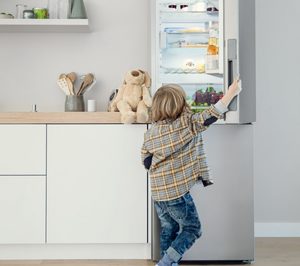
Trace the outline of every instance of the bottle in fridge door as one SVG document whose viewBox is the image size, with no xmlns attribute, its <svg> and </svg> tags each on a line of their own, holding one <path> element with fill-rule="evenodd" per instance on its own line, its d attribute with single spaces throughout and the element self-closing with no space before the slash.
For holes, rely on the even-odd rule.
<svg viewBox="0 0 300 266">
<path fill-rule="evenodd" d="M 224 95 L 234 78 L 240 74 L 243 84 L 243 92 L 235 98 L 223 122 L 228 123 L 247 123 L 255 121 L 255 79 L 253 59 L 254 54 L 253 47 L 245 47 L 246 41 L 255 47 L 252 21 L 243 21 L 254 17 L 246 16 L 247 8 L 250 8 L 252 0 L 211 0 L 152 0 L 152 66 L 153 92 L 164 84 L 176 83 L 183 87 L 187 95 L 187 100 L 193 111 L 200 112 L 208 108 Z M 250 66 L 245 63 L 251 55 Z M 240 57 L 245 58 L 245 62 L 240 63 Z M 254 102 L 253 106 L 249 105 L 248 100 Z M 250 33 L 246 27 L 251 27 Z M 245 12 L 242 17 L 241 12 Z M 250 88 L 247 90 L 248 83 Z"/>
</svg>

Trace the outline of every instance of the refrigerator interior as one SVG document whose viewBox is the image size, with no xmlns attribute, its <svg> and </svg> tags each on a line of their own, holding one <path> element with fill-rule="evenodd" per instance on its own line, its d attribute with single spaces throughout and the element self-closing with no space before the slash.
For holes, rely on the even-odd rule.
<svg viewBox="0 0 300 266">
<path fill-rule="evenodd" d="M 156 55 L 157 69 L 156 87 L 166 84 L 175 83 L 181 85 L 184 89 L 187 95 L 188 102 L 194 111 L 200 111 L 204 110 L 222 98 L 224 93 L 224 73 L 223 38 L 224 34 L 223 29 L 223 0 L 194 0 L 172 1 L 160 0 L 156 4 L 158 21 L 157 51 Z"/>
</svg>

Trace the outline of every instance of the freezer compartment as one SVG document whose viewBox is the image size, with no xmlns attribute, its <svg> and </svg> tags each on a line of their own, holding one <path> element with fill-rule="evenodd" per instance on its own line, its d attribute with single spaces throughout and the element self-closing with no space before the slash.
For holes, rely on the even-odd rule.
<svg viewBox="0 0 300 266">
<path fill-rule="evenodd" d="M 219 8 L 219 0 L 159 0 L 160 8 L 161 12 L 172 13 L 176 13 L 195 12 L 200 12 L 217 13 L 217 12 Z"/>
<path fill-rule="evenodd" d="M 199 185 L 194 186 L 191 191 L 192 196 L 196 205 L 200 217 L 202 228 L 202 235 L 186 253 L 183 258 L 183 261 L 244 261 L 248 262 L 254 260 L 254 210 L 253 187 L 253 125 L 213 125 L 203 135 L 208 162 L 208 164 L 211 169 L 211 176 L 215 183 L 213 186 L 204 188 Z M 152 209 L 152 256 L 153 260 L 159 260 L 160 256 L 159 241 L 160 224 L 154 209 Z"/>
</svg>

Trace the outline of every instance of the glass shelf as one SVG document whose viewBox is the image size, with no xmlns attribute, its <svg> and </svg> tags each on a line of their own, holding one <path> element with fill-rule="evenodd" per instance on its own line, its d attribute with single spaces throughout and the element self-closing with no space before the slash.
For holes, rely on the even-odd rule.
<svg viewBox="0 0 300 266">
<path fill-rule="evenodd" d="M 220 84 L 220 85 L 224 84 L 224 80 L 222 74 L 218 74 L 198 73 L 187 73 L 179 74 L 175 73 L 173 74 L 169 74 L 161 73 L 160 76 L 160 83 L 165 84 L 175 84 L 173 83 L 180 84 Z"/>
<path fill-rule="evenodd" d="M 188 74 L 192 75 L 196 74 L 200 74 L 217 75 L 221 75 L 219 71 L 220 71 L 219 69 L 207 70 L 206 70 L 203 72 L 202 72 L 197 69 L 186 69 L 174 68 L 172 69 L 168 69 L 163 72 L 163 74 L 184 74 L 182 75 Z"/>
<path fill-rule="evenodd" d="M 188 15 L 192 14 L 205 15 L 217 16 L 219 15 L 219 11 L 162 11 L 159 13 L 164 14 L 190 14 Z"/>
<path fill-rule="evenodd" d="M 184 35 L 200 35 L 209 36 L 209 32 L 187 32 L 184 31 L 180 32 L 166 32 L 167 35 L 171 35 L 175 34 L 179 35 L 177 34 Z"/>
<path fill-rule="evenodd" d="M 209 22 L 211 22 L 209 21 L 215 22 L 219 21 L 219 12 L 211 12 L 213 13 L 208 12 L 178 11 L 163 11 L 161 12 L 160 13 L 160 19 L 161 23 L 179 23 L 177 22 L 186 23 Z"/>
<path fill-rule="evenodd" d="M 187 49 L 196 49 L 194 50 L 199 49 L 199 50 L 202 49 L 206 49 L 207 51 L 208 45 L 209 44 L 190 44 L 192 45 L 188 45 L 179 47 L 174 46 L 172 47 L 171 45 L 165 48 L 161 48 L 161 50 L 171 50 L 176 51 L 178 49 L 181 51 Z"/>
<path fill-rule="evenodd" d="M 166 68 L 162 67 L 161 69 L 163 72 L 163 74 L 201 74 L 206 73 L 200 71 L 196 68 L 185 69 L 181 68 Z"/>
<path fill-rule="evenodd" d="M 160 4 L 164 5 L 179 4 L 184 4 L 191 5 L 195 4 L 199 2 L 204 2 L 210 5 L 217 6 L 218 4 L 218 0 L 200 0 L 202 1 L 196 0 L 160 0 Z"/>
</svg>

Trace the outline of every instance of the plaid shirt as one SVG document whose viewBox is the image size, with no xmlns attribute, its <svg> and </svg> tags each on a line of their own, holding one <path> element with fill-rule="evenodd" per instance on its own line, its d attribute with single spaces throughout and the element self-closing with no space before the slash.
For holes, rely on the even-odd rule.
<svg viewBox="0 0 300 266">
<path fill-rule="evenodd" d="M 145 133 L 143 146 L 141 151 L 142 155 L 142 162 L 151 155 L 152 161 L 151 166 L 148 172 L 150 178 L 152 198 L 157 201 L 167 201 L 178 198 L 190 190 L 193 185 L 199 180 L 199 177 L 203 177 L 203 179 L 209 179 L 209 170 L 207 166 L 206 159 L 203 148 L 203 142 L 201 132 L 207 129 L 210 123 L 206 123 L 206 121 L 219 119 L 223 118 L 223 113 L 216 106 L 211 106 L 210 108 L 201 113 L 194 114 L 190 113 L 184 113 L 174 121 L 168 121 L 166 120 L 153 123 L 151 128 Z"/>
</svg>

